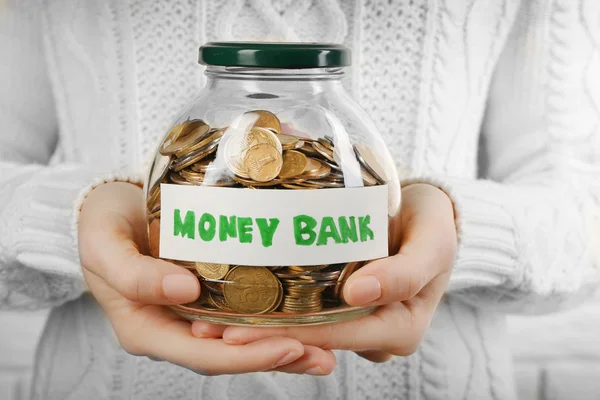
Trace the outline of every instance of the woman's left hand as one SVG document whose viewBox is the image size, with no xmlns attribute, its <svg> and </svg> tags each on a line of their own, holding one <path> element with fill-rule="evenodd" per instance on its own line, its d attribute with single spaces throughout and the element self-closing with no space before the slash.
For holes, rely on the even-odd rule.
<svg viewBox="0 0 600 400">
<path fill-rule="evenodd" d="M 355 272 L 345 284 L 343 295 L 347 303 L 354 306 L 381 306 L 372 314 L 353 321 L 308 327 L 262 328 L 257 327 L 219 326 L 199 321 L 193 322 L 192 331 L 196 336 L 222 336 L 227 344 L 245 344 L 269 337 L 278 336 L 294 338 L 306 345 L 317 346 L 324 349 L 342 349 L 354 351 L 361 356 L 375 362 L 387 361 L 392 355 L 406 356 L 416 351 L 431 321 L 447 285 L 455 258 L 457 240 L 453 206 L 447 195 L 436 187 L 426 184 L 413 184 L 402 188 L 402 211 L 398 217 L 401 226 L 400 251 L 396 255 L 372 262 Z"/>
</svg>

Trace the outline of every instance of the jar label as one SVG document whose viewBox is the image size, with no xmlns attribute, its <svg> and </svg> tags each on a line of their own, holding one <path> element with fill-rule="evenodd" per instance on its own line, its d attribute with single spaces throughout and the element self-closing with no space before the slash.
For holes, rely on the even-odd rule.
<svg viewBox="0 0 600 400">
<path fill-rule="evenodd" d="M 357 188 L 335 188 L 319 190 L 297 190 L 247 189 L 161 184 L 160 257 L 177 260 L 257 266 L 312 265 L 331 264 L 374 259 L 388 256 L 388 185 Z"/>
</svg>

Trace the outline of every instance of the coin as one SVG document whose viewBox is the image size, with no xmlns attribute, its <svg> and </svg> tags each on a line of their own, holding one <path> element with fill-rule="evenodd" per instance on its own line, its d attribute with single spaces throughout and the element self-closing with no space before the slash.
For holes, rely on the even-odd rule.
<svg viewBox="0 0 600 400">
<path fill-rule="evenodd" d="M 343 287 L 348 278 L 359 268 L 364 264 L 361 262 L 350 262 L 352 263 L 347 263 L 341 272 L 337 280 L 337 283 L 334 290 L 334 295 L 337 297 L 341 297 L 343 291 Z"/>
<path fill-rule="evenodd" d="M 182 149 L 175 153 L 175 157 L 181 157 L 202 148 L 206 146 L 210 143 L 222 137 L 224 133 L 224 129 L 218 130 L 212 130 L 208 131 L 204 134 L 196 137 L 196 141 L 190 145 Z M 197 133 L 198 129 L 192 133 L 187 137 L 191 137 Z M 199 128 L 200 129 L 204 128 Z"/>
<path fill-rule="evenodd" d="M 209 290 L 214 293 L 222 296 L 224 292 L 224 283 L 222 282 L 206 280 L 201 281 L 205 287 Z"/>
<path fill-rule="evenodd" d="M 282 147 L 283 150 L 287 150 L 294 149 L 299 142 L 299 138 L 295 136 L 287 135 L 283 134 L 279 134 L 278 133 L 277 138 L 281 143 Z"/>
<path fill-rule="evenodd" d="M 210 128 L 205 122 L 201 120 L 197 120 L 187 125 L 184 130 L 188 129 L 193 128 L 189 133 L 180 135 L 174 140 L 160 149 L 163 155 L 172 155 L 182 150 L 200 140 L 209 132 Z"/>
<path fill-rule="evenodd" d="M 173 171 L 178 171 L 199 161 L 215 151 L 219 143 L 219 139 L 216 139 L 205 147 L 188 154 L 184 157 L 178 159 L 174 162 L 173 167 Z"/>
<path fill-rule="evenodd" d="M 176 172 L 172 171 L 171 171 L 169 175 L 169 180 L 171 183 L 190 186 L 194 185 L 196 184 L 189 181 L 188 181 Z"/>
<path fill-rule="evenodd" d="M 151 256 L 157 258 L 159 257 L 160 239 L 160 219 L 153 219 L 150 223 L 148 228 L 149 252 Z"/>
<path fill-rule="evenodd" d="M 288 189 L 301 190 L 310 190 L 317 189 L 319 188 L 313 187 L 302 186 L 295 184 L 290 184 L 282 183 L 281 186 Z"/>
<path fill-rule="evenodd" d="M 249 177 L 245 168 L 244 163 L 247 150 L 259 144 L 268 144 L 274 147 L 281 155 L 282 151 L 282 145 L 274 133 L 267 129 L 259 127 L 253 127 L 246 133 L 239 133 L 229 138 L 225 146 L 225 161 L 228 167 L 237 175 L 245 178 Z"/>
<path fill-rule="evenodd" d="M 331 173 L 331 169 L 328 165 L 323 162 L 319 160 L 309 158 L 307 162 L 307 169 L 309 164 L 312 164 L 313 159 L 318 165 L 318 167 L 309 171 L 305 171 L 301 177 L 301 178 L 314 179 L 321 179 L 326 177 Z M 314 163 L 311 167 L 315 164 Z"/>
<path fill-rule="evenodd" d="M 195 262 L 191 262 L 178 260 L 167 260 L 178 265 L 189 270 L 195 270 Z"/>
<path fill-rule="evenodd" d="M 262 143 L 252 147 L 247 150 L 244 160 L 244 165 L 249 176 L 252 179 L 259 182 L 267 182 L 273 180 L 280 173 L 283 164 L 283 160 L 280 152 L 274 147 L 269 144 Z"/>
<path fill-rule="evenodd" d="M 273 113 L 258 109 L 245 114 L 255 113 L 257 117 L 253 127 L 242 126 L 253 117 L 235 119 L 230 127 L 212 128 L 202 120 L 189 120 L 173 127 L 160 146 L 160 153 L 166 152 L 167 156 L 157 156 L 154 161 L 146 199 L 150 254 L 158 258 L 161 209 L 160 198 L 160 184 L 169 182 L 184 185 L 242 187 L 259 190 L 263 188 L 275 189 L 306 190 L 345 187 L 345 181 L 341 166 L 340 149 L 335 146 L 333 137 L 325 136 L 309 140 L 309 134 L 299 132 L 286 123 L 285 135 L 281 133 L 282 125 Z M 202 284 L 201 298 L 190 305 L 204 310 L 250 314 L 269 313 L 278 309 L 285 313 L 304 314 L 318 312 L 325 308 L 343 305 L 343 285 L 352 272 L 365 264 L 360 262 L 310 266 L 250 267 L 183 261 L 171 261 L 194 272 Z M 388 177 L 383 162 L 369 145 L 357 144 L 353 148 L 365 186 L 384 184 Z"/>
<path fill-rule="evenodd" d="M 234 175 L 233 179 L 238 182 L 248 187 L 270 187 L 275 186 L 282 183 L 282 179 L 274 179 L 270 181 L 264 182 L 260 182 L 254 181 L 250 179 L 245 179 Z"/>
<path fill-rule="evenodd" d="M 318 142 L 312 142 L 312 145 L 315 150 L 328 161 L 335 162 L 334 158 L 333 157 L 333 150 L 331 150 L 320 143 Z"/>
<path fill-rule="evenodd" d="M 281 284 L 275 275 L 266 268 L 262 267 L 249 267 L 239 266 L 230 270 L 225 278 L 224 295 L 228 305 L 235 311 L 246 314 L 259 314 L 267 312 L 277 307 L 277 303 L 281 298 L 280 293 L 283 290 Z"/>
<path fill-rule="evenodd" d="M 356 156 L 361 166 L 381 184 L 385 184 L 389 179 L 389 175 L 384 168 L 372 148 L 366 145 L 362 144 L 355 144 L 353 147 Z"/>
<path fill-rule="evenodd" d="M 189 169 L 184 169 L 178 172 L 181 177 L 191 182 L 195 183 L 199 183 L 203 182 L 205 178 L 205 174 L 203 173 L 199 173 Z"/>
<path fill-rule="evenodd" d="M 195 265 L 196 270 L 202 278 L 217 280 L 224 278 L 228 272 L 231 267 L 227 264 L 216 264 L 212 263 L 196 262 Z"/>
<path fill-rule="evenodd" d="M 209 169 L 210 164 L 214 161 L 214 158 L 208 158 L 208 157 L 204 159 L 191 165 L 191 167 L 190 167 L 192 171 L 197 172 L 206 173 Z"/>
<path fill-rule="evenodd" d="M 163 155 L 169 155 L 172 153 L 166 152 L 166 148 L 171 145 L 174 141 L 186 136 L 197 128 L 206 124 L 202 119 L 197 119 L 195 120 L 188 120 L 173 126 L 163 141 L 160 148 L 160 153 Z"/>
<path fill-rule="evenodd" d="M 209 291 L 209 292 L 208 296 L 213 305 L 214 304 L 219 310 L 230 312 L 234 310 L 229 306 L 224 296 L 216 294 L 216 293 Z"/>
<path fill-rule="evenodd" d="M 295 177 L 301 175 L 304 171 L 306 167 L 307 163 L 307 157 L 302 153 L 294 150 L 284 151 L 283 158 L 283 164 L 281 170 L 278 174 L 279 178 L 286 179 Z"/>
<path fill-rule="evenodd" d="M 318 143 L 330 150 L 333 151 L 334 147 L 333 140 L 326 136 L 325 137 L 321 137 L 317 139 Z"/>
<path fill-rule="evenodd" d="M 373 186 L 377 184 L 378 183 L 377 179 L 373 177 L 370 173 L 363 169 L 361 169 L 361 176 L 365 185 L 368 186 Z"/>
<path fill-rule="evenodd" d="M 254 126 L 259 127 L 270 129 L 277 133 L 281 133 L 281 125 L 279 119 L 272 113 L 268 111 L 264 110 L 255 110 L 247 113 L 246 114 L 256 115 L 259 118 L 254 122 Z"/>
</svg>

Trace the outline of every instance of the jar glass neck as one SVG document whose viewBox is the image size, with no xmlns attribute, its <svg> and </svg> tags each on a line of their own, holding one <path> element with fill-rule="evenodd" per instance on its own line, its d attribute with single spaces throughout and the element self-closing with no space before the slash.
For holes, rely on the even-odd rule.
<svg viewBox="0 0 600 400">
<path fill-rule="evenodd" d="M 342 87 L 341 80 L 344 74 L 343 68 L 280 69 L 236 67 L 208 66 L 205 72 L 207 79 L 207 89 L 212 90 L 230 88 L 232 89 L 256 85 L 265 90 L 279 91 L 284 87 L 286 91 L 295 92 L 310 92 L 315 93 Z M 282 82 L 286 83 L 282 86 Z"/>
<path fill-rule="evenodd" d="M 298 69 L 273 69 L 265 68 L 241 67 L 207 66 L 205 74 L 210 78 L 235 79 L 249 79 L 272 80 L 340 80 L 344 73 L 344 68 L 320 68 Z"/>
</svg>

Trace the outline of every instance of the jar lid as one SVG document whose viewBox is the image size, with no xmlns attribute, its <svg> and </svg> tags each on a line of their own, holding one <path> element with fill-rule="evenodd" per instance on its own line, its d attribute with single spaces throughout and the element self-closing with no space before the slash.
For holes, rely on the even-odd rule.
<svg viewBox="0 0 600 400">
<path fill-rule="evenodd" d="M 270 68 L 296 69 L 342 67 L 351 65 L 351 51 L 343 45 L 326 43 L 278 43 L 256 42 L 209 42 L 200 47 L 199 63 L 204 65 Z"/>
</svg>

